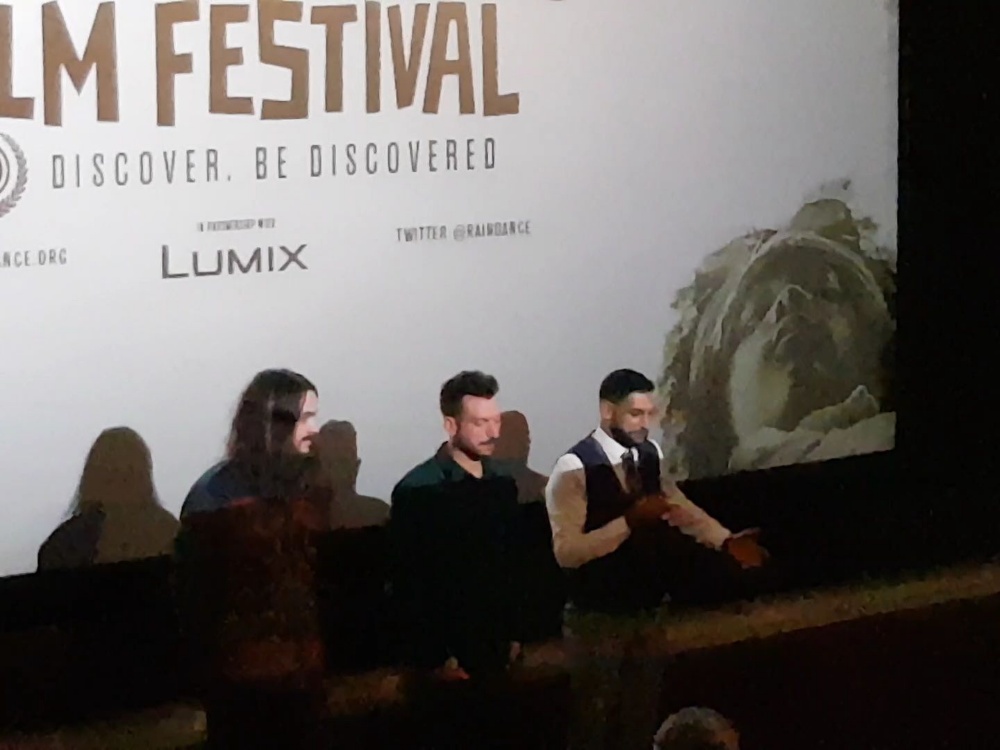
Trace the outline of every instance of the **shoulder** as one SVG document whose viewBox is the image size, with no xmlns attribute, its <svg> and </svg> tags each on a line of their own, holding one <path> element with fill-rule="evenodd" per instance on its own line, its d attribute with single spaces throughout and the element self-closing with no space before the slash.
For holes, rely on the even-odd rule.
<svg viewBox="0 0 1000 750">
<path fill-rule="evenodd" d="M 194 513 L 210 512 L 224 508 L 233 500 L 237 499 L 246 493 L 240 492 L 228 461 L 223 461 L 210 468 L 194 483 L 187 495 L 182 506 L 181 513 L 182 519 Z"/>
<path fill-rule="evenodd" d="M 552 471 L 552 475 L 560 474 L 569 471 L 579 470 L 584 467 L 583 463 L 579 456 L 574 453 L 570 452 L 564 454 L 557 459 Z"/>
<path fill-rule="evenodd" d="M 584 464 L 578 456 L 572 453 L 566 453 L 558 458 L 544 486 L 544 492 L 547 499 L 551 497 L 558 487 L 562 484 L 570 477 L 577 476 L 581 476 L 584 469 Z"/>
<path fill-rule="evenodd" d="M 603 449 L 595 438 L 594 433 L 590 433 L 575 444 L 565 453 L 557 459 L 552 474 L 583 469 L 586 463 L 584 459 L 597 460 L 606 458 Z"/>
<path fill-rule="evenodd" d="M 393 490 L 394 498 L 398 493 L 429 488 L 442 482 L 444 478 L 443 472 L 438 461 L 433 457 L 414 467 L 399 480 Z"/>
</svg>

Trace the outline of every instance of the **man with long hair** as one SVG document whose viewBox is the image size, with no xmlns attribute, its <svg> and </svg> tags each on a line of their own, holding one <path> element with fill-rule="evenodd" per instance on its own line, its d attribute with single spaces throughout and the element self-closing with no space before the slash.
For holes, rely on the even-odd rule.
<svg viewBox="0 0 1000 750">
<path fill-rule="evenodd" d="M 227 444 L 226 458 L 214 466 L 197 481 L 185 500 L 181 513 L 182 519 L 194 513 L 218 510 L 251 497 L 264 499 L 283 498 L 303 492 L 308 471 L 312 442 L 317 433 L 318 390 L 304 375 L 282 369 L 270 369 L 258 373 L 241 395 L 232 424 Z"/>
<path fill-rule="evenodd" d="M 324 528 L 308 498 L 311 442 L 316 433 L 317 389 L 305 376 L 287 370 L 266 370 L 257 374 L 241 395 L 232 424 L 225 458 L 197 481 L 183 504 L 177 549 L 178 589 L 183 630 L 208 717 L 209 742 L 212 747 L 315 747 L 319 742 L 324 700 L 322 682 L 324 663 L 316 596 L 314 533 Z"/>
</svg>

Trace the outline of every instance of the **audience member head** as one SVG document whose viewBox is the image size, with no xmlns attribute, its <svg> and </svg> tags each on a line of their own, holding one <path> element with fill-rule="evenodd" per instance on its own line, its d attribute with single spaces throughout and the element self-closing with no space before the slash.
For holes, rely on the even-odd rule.
<svg viewBox="0 0 1000 750">
<path fill-rule="evenodd" d="M 451 378 L 442 385 L 440 393 L 440 407 L 444 420 L 444 425 L 452 448 L 465 454 L 470 460 L 478 461 L 493 454 L 501 431 L 501 415 L 496 399 L 499 389 L 497 378 L 478 371 L 464 371 Z"/>
<path fill-rule="evenodd" d="M 609 374 L 602 382 L 599 391 L 601 427 L 624 446 L 629 447 L 640 445 L 648 439 L 650 424 L 655 423 L 657 408 L 655 393 L 655 386 L 651 380 L 637 371 L 629 369 L 620 369 Z"/>
<path fill-rule="evenodd" d="M 666 719 L 654 736 L 653 745 L 654 750 L 739 750 L 739 735 L 730 721 L 714 710 L 702 707 L 688 707 L 680 710 Z"/>
<path fill-rule="evenodd" d="M 71 510 L 73 515 L 89 511 L 128 506 L 150 506 L 159 504 L 153 480 L 151 455 L 148 447 L 140 435 L 128 427 L 115 427 L 104 430 L 97 438 L 88 453 Z"/>
<path fill-rule="evenodd" d="M 287 482 L 299 482 L 306 464 L 304 457 L 310 453 L 313 440 L 317 433 L 318 390 L 304 375 L 282 369 L 269 369 L 258 373 L 241 395 L 231 427 L 227 453 L 229 459 L 237 469 L 255 483 L 263 494 L 276 493 L 280 494 L 291 489 Z"/>
<path fill-rule="evenodd" d="M 519 411 L 504 411 L 501 415 L 501 431 L 495 446 L 494 458 L 501 459 L 526 465 L 529 457 L 531 441 L 529 424 L 524 414 Z"/>
</svg>

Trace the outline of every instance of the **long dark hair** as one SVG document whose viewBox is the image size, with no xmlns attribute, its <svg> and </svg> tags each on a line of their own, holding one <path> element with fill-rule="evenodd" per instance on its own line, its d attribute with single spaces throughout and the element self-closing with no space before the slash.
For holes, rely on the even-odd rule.
<svg viewBox="0 0 1000 750">
<path fill-rule="evenodd" d="M 227 446 L 227 456 L 233 466 L 262 497 L 287 499 L 289 495 L 302 490 L 305 474 L 310 465 L 309 459 L 294 452 L 291 444 L 294 431 L 302 413 L 303 400 L 309 392 L 319 393 L 317 387 L 303 375 L 286 369 L 269 369 L 260 372 L 254 377 L 241 396 L 233 419 Z"/>
</svg>

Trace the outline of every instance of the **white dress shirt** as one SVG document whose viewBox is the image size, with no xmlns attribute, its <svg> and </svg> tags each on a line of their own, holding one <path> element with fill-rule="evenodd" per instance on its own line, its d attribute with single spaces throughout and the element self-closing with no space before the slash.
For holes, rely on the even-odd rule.
<svg viewBox="0 0 1000 750">
<path fill-rule="evenodd" d="M 577 568 L 595 559 L 611 554 L 630 536 L 630 530 L 624 517 L 619 517 L 599 528 L 586 533 L 587 501 L 584 467 L 579 457 L 568 452 L 558 459 L 550 475 L 545 491 L 546 505 L 552 529 L 554 554 L 562 568 Z M 717 521 L 688 500 L 669 477 L 661 463 L 662 486 L 672 504 L 683 507 L 694 519 L 691 523 L 678 527 L 681 532 L 710 547 L 720 548 L 731 534 Z M 624 454 L 631 451 L 634 459 L 638 459 L 637 449 L 627 449 L 599 427 L 591 434 L 607 456 L 619 479 L 624 484 L 624 470 L 621 465 Z M 659 445 L 654 443 L 662 463 L 663 453 Z"/>
</svg>

